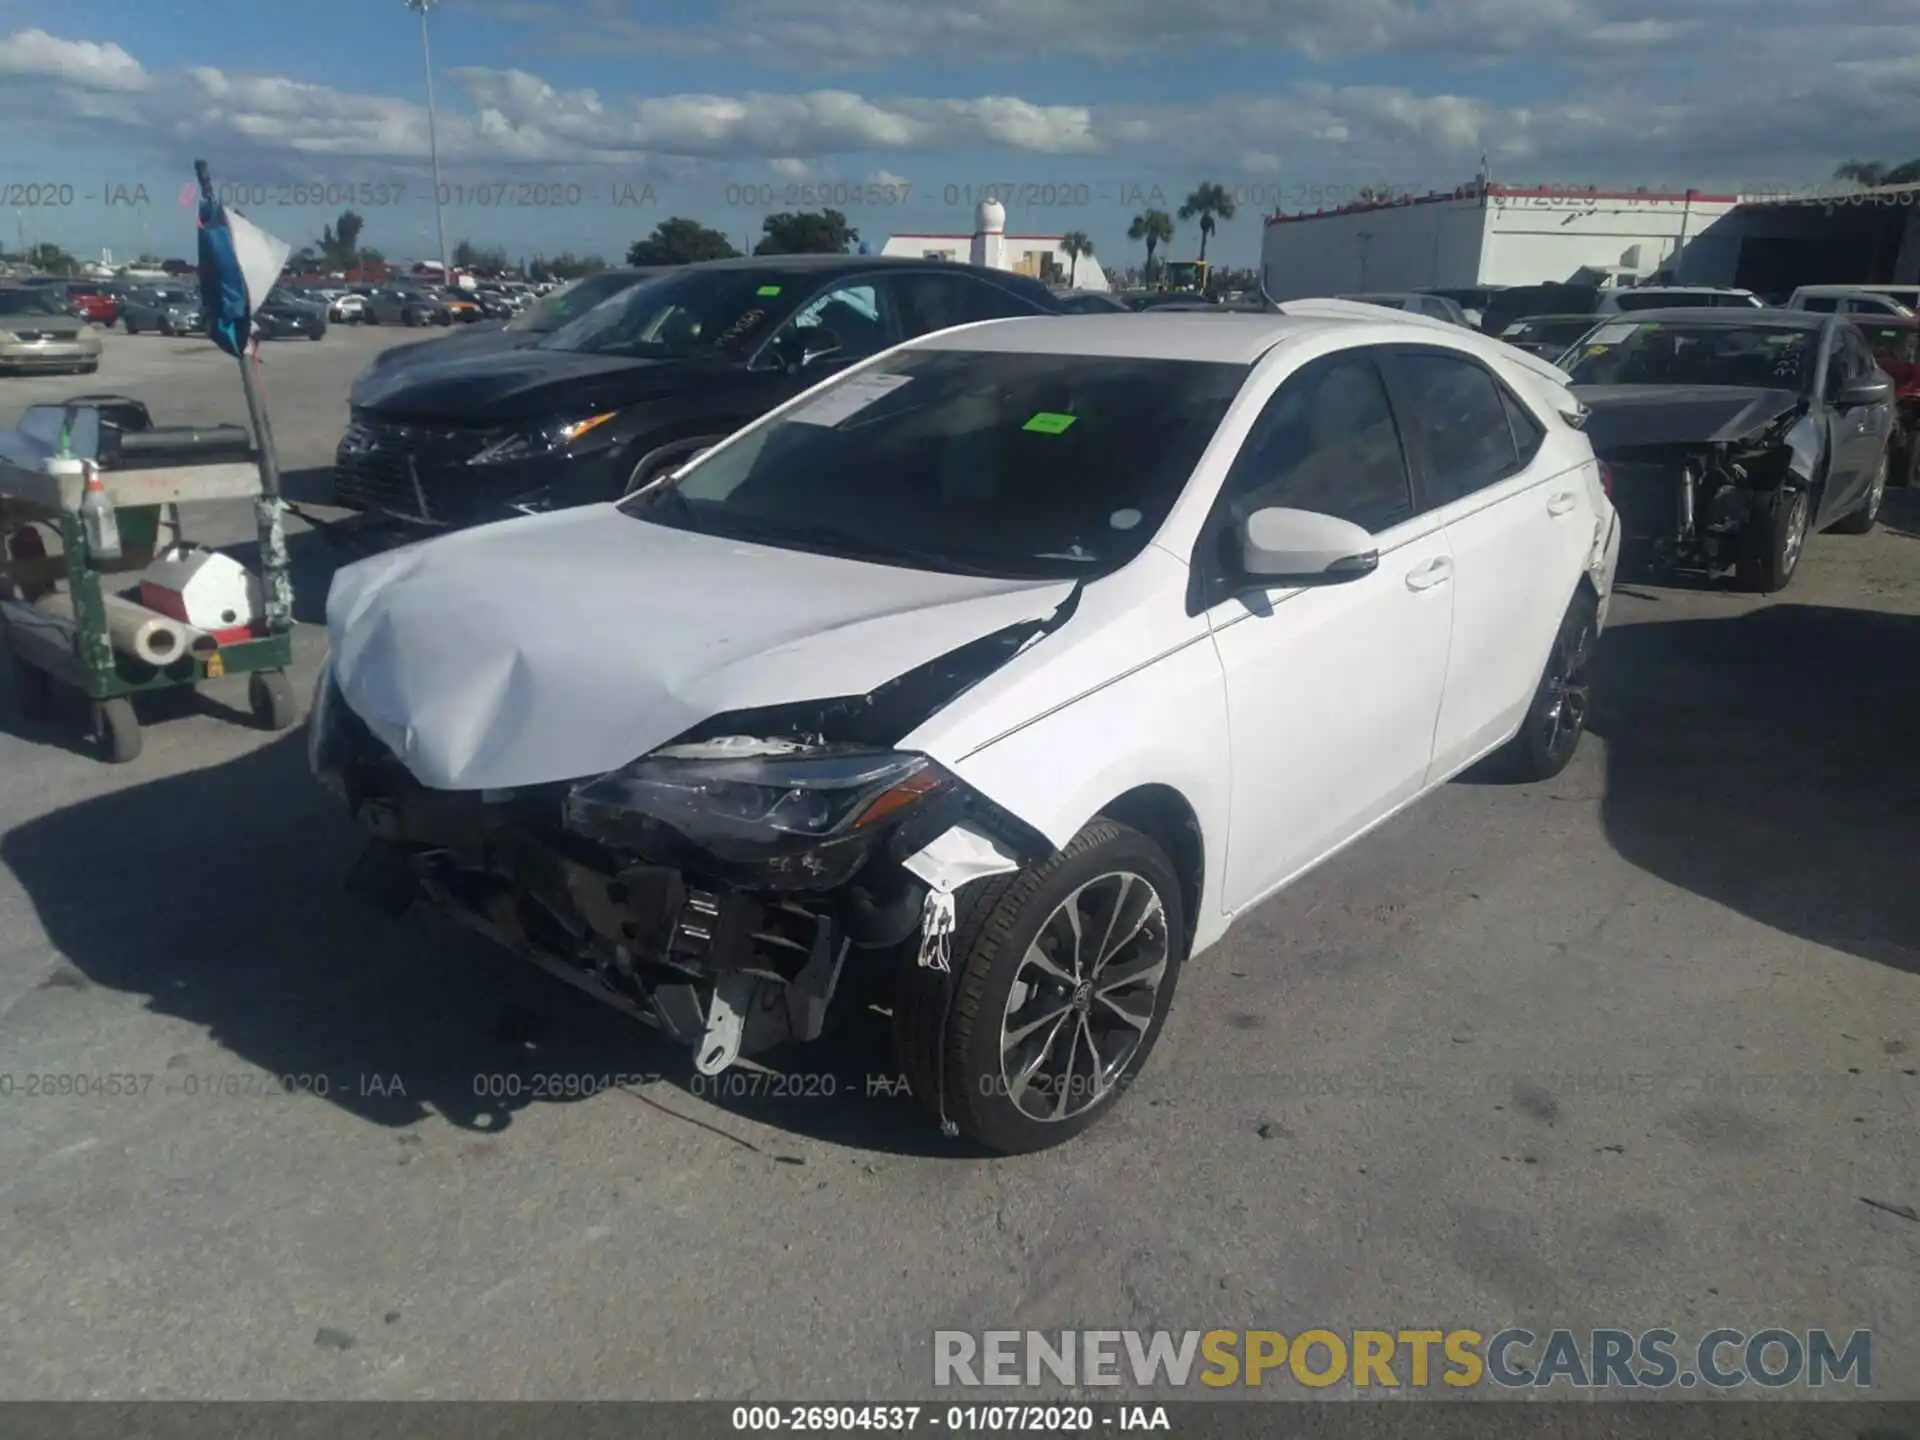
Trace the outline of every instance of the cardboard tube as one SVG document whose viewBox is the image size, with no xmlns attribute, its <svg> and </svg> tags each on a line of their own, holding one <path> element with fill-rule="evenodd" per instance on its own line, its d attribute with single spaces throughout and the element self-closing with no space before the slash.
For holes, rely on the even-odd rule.
<svg viewBox="0 0 1920 1440">
<path fill-rule="evenodd" d="M 188 654 L 205 657 L 218 649 L 218 642 L 204 631 L 189 627 L 134 602 L 115 596 L 106 596 L 103 603 L 109 638 L 114 648 L 154 667 L 166 667 Z M 44 596 L 36 606 L 47 614 L 70 621 L 75 618 L 70 594 Z"/>
</svg>

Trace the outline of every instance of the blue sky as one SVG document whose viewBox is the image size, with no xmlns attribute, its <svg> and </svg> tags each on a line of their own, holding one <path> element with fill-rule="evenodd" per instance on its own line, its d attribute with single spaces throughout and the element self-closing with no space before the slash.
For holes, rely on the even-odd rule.
<svg viewBox="0 0 1920 1440">
<path fill-rule="evenodd" d="M 1218 259 L 1250 264 L 1258 253 L 1262 211 L 1348 199 L 1360 186 L 1444 187 L 1472 177 L 1486 153 L 1498 178 L 1521 182 L 1763 188 L 1818 183 L 1845 157 L 1903 160 L 1920 147 L 1911 100 L 1920 90 L 1920 34 L 1906 0 L 1855 0 L 1847 6 L 1744 0 L 1133 0 L 447 0 L 430 18 L 449 236 L 525 254 L 572 249 L 614 256 L 666 215 L 688 214 L 746 241 L 769 209 L 843 208 L 870 241 L 903 232 L 966 231 L 982 186 L 1014 185 L 1008 229 L 1021 234 L 1086 230 L 1106 263 L 1136 262 L 1126 223 L 1149 203 L 1173 210 L 1197 180 L 1225 183 L 1246 202 L 1211 247 Z M 80 253 L 182 252 L 192 233 L 178 190 L 203 155 L 262 224 L 299 244 L 350 203 L 366 219 L 365 240 L 397 258 L 435 251 L 417 22 L 397 0 L 334 0 L 322 11 L 272 0 L 200 0 L 181 8 L 96 0 L 66 19 L 42 4 L 0 0 L 0 185 L 6 186 L 5 242 L 52 240 Z M 1182 225 L 1173 253 L 1193 254 L 1199 236 Z"/>
</svg>

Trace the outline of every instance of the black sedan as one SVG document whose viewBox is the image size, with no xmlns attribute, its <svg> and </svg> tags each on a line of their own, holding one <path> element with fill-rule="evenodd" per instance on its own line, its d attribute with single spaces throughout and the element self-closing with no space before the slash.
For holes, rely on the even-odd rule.
<svg viewBox="0 0 1920 1440">
<path fill-rule="evenodd" d="M 676 468 L 702 449 L 839 370 L 909 338 L 973 321 L 1060 312 L 1044 284 L 1016 274 L 945 262 L 809 255 L 723 261 L 684 267 L 604 303 L 526 349 L 422 359 L 362 377 L 336 458 L 333 489 L 337 505 L 419 524 L 448 527 L 617 498 Z"/>
<path fill-rule="evenodd" d="M 1589 313 L 1566 315 L 1541 314 L 1512 321 L 1498 332 L 1497 338 L 1508 344 L 1555 363 L 1578 341 L 1596 326 L 1596 317 Z"/>
<path fill-rule="evenodd" d="M 318 341 L 324 338 L 328 328 L 327 306 L 297 299 L 280 291 L 273 291 L 254 312 L 255 331 L 261 339 L 307 339 Z"/>
<path fill-rule="evenodd" d="M 1623 564 L 1718 575 L 1731 567 L 1742 587 L 1770 594 L 1791 580 L 1808 534 L 1825 529 L 1864 534 L 1876 523 L 1889 476 L 1889 453 L 1895 430 L 1894 387 L 1858 330 L 1841 317 L 1807 312 L 1691 309 L 1644 311 L 1597 325 L 1562 361 L 1589 413 L 1584 426 L 1610 476 L 1610 488 L 1623 525 Z"/>
<path fill-rule="evenodd" d="M 367 296 L 364 323 L 372 325 L 395 324 L 411 327 L 429 325 L 450 326 L 454 319 L 453 311 L 441 298 L 426 289 L 401 286 L 389 286 L 373 290 Z"/>
<path fill-rule="evenodd" d="M 377 375 L 384 382 L 398 367 L 415 363 L 532 347 L 606 300 L 671 267 L 640 267 L 603 271 L 577 280 L 533 300 L 507 321 L 484 319 L 431 339 L 397 345 L 382 352 L 356 380 L 349 400 L 358 406 L 363 392 Z"/>
</svg>

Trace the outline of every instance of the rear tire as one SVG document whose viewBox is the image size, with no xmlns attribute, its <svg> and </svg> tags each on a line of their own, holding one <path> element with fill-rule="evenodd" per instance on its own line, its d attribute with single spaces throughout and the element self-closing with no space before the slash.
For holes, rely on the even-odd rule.
<svg viewBox="0 0 1920 1440">
<path fill-rule="evenodd" d="M 1055 1146 L 1087 1130 L 1118 1103 L 1150 1053 L 1170 1008 L 1185 948 L 1183 901 L 1177 875 L 1161 847 L 1139 831 L 1097 817 L 1062 851 L 1033 867 L 971 883 L 957 894 L 951 977 L 907 961 L 893 1015 L 898 1059 L 917 1099 L 948 1118 L 964 1138 L 1003 1154 L 1027 1153 Z"/>
<path fill-rule="evenodd" d="M 1498 766 L 1513 780 L 1529 784 L 1557 777 L 1572 760 L 1588 722 L 1591 706 L 1591 662 L 1597 643 L 1597 605 L 1583 588 L 1568 608 L 1520 730 L 1497 755 Z"/>
<path fill-rule="evenodd" d="M 142 750 L 142 736 L 139 722 L 130 699 L 123 696 L 92 703 L 91 737 L 95 746 L 109 762 L 117 765 L 129 763 L 138 757 Z"/>
<path fill-rule="evenodd" d="M 1833 533 L 1852 535 L 1863 535 L 1871 532 L 1878 522 L 1892 466 L 1892 452 L 1890 446 L 1880 457 L 1866 497 L 1860 507 L 1830 528 Z"/>
<path fill-rule="evenodd" d="M 249 678 L 248 690 L 249 708 L 255 723 L 259 728 L 272 732 L 284 731 L 292 726 L 298 717 L 295 696 L 283 671 L 256 671 Z"/>
<path fill-rule="evenodd" d="M 1811 525 L 1813 498 L 1811 490 L 1798 489 L 1773 495 L 1754 515 L 1740 538 L 1740 548 L 1736 563 L 1736 580 L 1741 588 L 1764 594 L 1777 593 L 1788 585 L 1797 569 Z"/>
</svg>

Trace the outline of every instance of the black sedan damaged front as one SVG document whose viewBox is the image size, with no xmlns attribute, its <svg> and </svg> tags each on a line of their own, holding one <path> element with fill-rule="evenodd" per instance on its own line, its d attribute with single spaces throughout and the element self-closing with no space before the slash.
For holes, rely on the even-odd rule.
<svg viewBox="0 0 1920 1440">
<path fill-rule="evenodd" d="M 1591 411 L 1585 428 L 1610 475 L 1613 499 L 1623 525 L 1623 563 L 1639 569 L 1691 571 L 1715 576 L 1729 569 L 1764 566 L 1777 539 L 1798 547 L 1808 526 L 1803 515 L 1796 534 L 1783 534 L 1818 475 L 1822 436 L 1807 400 L 1790 391 L 1725 388 L 1581 387 L 1577 393 Z"/>
<path fill-rule="evenodd" d="M 1004 629 L 925 664 L 867 695 L 718 716 L 611 773 L 503 792 L 430 790 L 354 715 L 328 672 L 309 723 L 311 766 L 372 834 L 349 883 L 360 896 L 395 917 L 421 900 L 579 988 L 693 1048 L 697 1068 L 708 1075 L 779 1045 L 821 1036 L 833 996 L 846 989 L 873 993 L 902 966 L 927 962 L 929 890 L 906 862 L 956 825 L 967 825 L 1022 862 L 1047 854 L 1048 842 L 927 757 L 894 748 L 902 735 L 1065 616 Z"/>
</svg>

